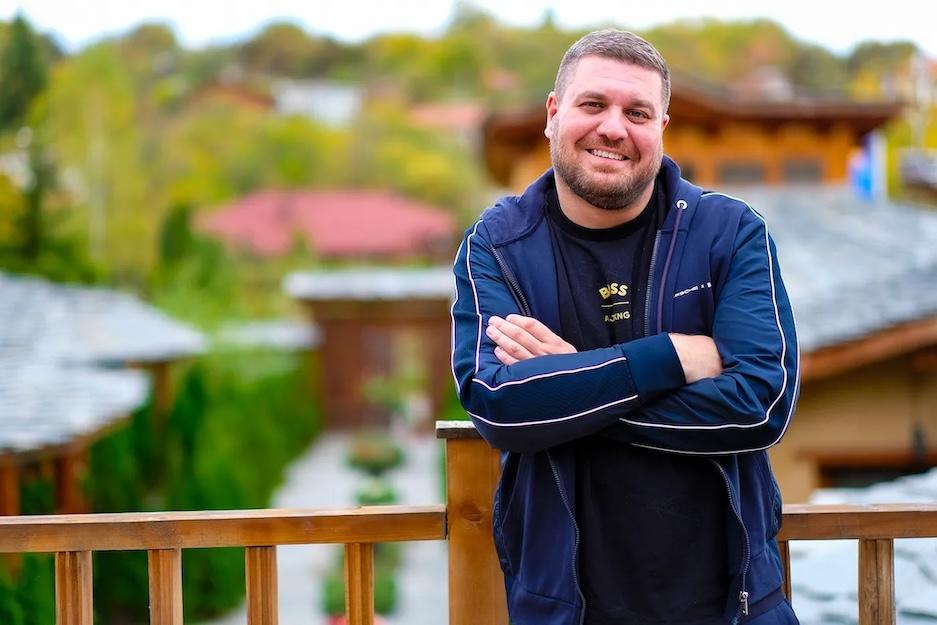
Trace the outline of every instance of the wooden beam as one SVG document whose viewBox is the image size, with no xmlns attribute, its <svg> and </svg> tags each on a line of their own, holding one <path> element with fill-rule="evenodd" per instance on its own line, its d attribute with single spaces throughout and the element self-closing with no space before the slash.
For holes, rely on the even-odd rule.
<svg viewBox="0 0 937 625">
<path fill-rule="evenodd" d="M 382 506 L 348 509 L 209 511 L 0 517 L 0 552 L 29 552 L 137 550 L 239 546 L 263 546 L 286 544 L 341 544 L 353 542 L 387 542 L 446 539 L 446 508 L 441 505 L 422 506 Z"/>
<path fill-rule="evenodd" d="M 894 625 L 896 621 L 894 578 L 894 549 L 892 540 L 881 539 L 879 540 L 859 540 L 859 551 L 858 591 L 859 599 L 859 625 Z"/>
<path fill-rule="evenodd" d="M 14 457 L 9 456 L 5 456 L 0 459 L 0 516 L 14 516 L 20 514 L 19 470 Z"/>
<path fill-rule="evenodd" d="M 492 536 L 492 509 L 493 495 L 500 473 L 499 452 L 491 448 L 484 440 L 468 438 L 449 438 L 446 444 L 448 532 L 449 540 L 449 625 L 508 625 L 508 621 L 504 583 Z"/>
<path fill-rule="evenodd" d="M 56 503 L 56 511 L 61 514 L 68 514 L 86 512 L 88 508 L 81 487 L 82 478 L 86 469 L 87 449 L 83 443 L 77 443 L 63 448 L 54 460 Z"/>
<path fill-rule="evenodd" d="M 801 376 L 803 383 L 829 377 L 838 373 L 898 356 L 937 343 L 937 316 L 923 320 L 911 322 L 892 327 L 853 341 L 819 349 L 801 356 Z"/>
<path fill-rule="evenodd" d="M 183 625 L 182 558 L 180 549 L 149 550 L 148 557 L 150 612 L 150 625 Z"/>
<path fill-rule="evenodd" d="M 276 547 L 272 546 L 246 547 L 245 554 L 247 621 L 248 625 L 278 625 L 278 580 Z"/>
<path fill-rule="evenodd" d="M 345 545 L 345 579 L 346 613 L 348 625 L 374 625 L 374 544 L 352 543 Z"/>
<path fill-rule="evenodd" d="M 56 625 L 93 625 L 92 572 L 92 559 L 90 551 L 60 552 L 55 555 L 55 583 Z"/>
</svg>

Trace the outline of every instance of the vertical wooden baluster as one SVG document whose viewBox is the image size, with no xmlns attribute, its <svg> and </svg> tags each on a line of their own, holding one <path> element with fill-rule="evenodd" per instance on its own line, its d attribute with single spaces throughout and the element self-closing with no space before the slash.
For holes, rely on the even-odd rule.
<svg viewBox="0 0 937 625">
<path fill-rule="evenodd" d="M 894 547 L 892 539 L 859 540 L 859 570 L 858 575 L 859 625 L 894 625 L 896 620 L 894 582 Z"/>
<path fill-rule="evenodd" d="M 374 619 L 374 593 L 373 544 L 359 543 L 345 544 L 345 573 L 346 613 L 348 625 L 373 625 Z"/>
<path fill-rule="evenodd" d="M 790 551 L 789 541 L 778 541 L 778 545 L 783 568 L 782 590 L 786 598 L 790 601 L 792 600 L 791 574 Z"/>
<path fill-rule="evenodd" d="M 160 549 L 148 551 L 150 614 L 150 625 L 182 625 L 183 621 L 182 572 L 182 558 L 180 549 Z"/>
<path fill-rule="evenodd" d="M 446 440 L 447 482 L 447 517 L 449 548 L 449 611 L 450 625 L 508 625 L 506 602 L 503 578 L 493 541 L 491 510 L 494 490 L 500 475 L 499 453 L 481 439 L 451 438 Z"/>
<path fill-rule="evenodd" d="M 248 625 L 277 625 L 278 621 L 277 560 L 276 547 L 247 547 L 245 551 L 245 562 L 246 576 Z"/>
<path fill-rule="evenodd" d="M 92 558 L 90 550 L 78 552 L 60 552 L 55 555 L 55 581 L 56 625 L 93 625 L 92 594 Z"/>
</svg>

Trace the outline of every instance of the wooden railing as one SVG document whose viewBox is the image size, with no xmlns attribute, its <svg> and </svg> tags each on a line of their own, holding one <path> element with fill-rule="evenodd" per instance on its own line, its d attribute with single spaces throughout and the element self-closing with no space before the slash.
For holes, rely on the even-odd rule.
<svg viewBox="0 0 937 625">
<path fill-rule="evenodd" d="M 275 625 L 278 621 L 276 551 L 278 545 L 332 543 L 345 545 L 346 606 L 349 625 L 373 625 L 373 549 L 374 543 L 447 539 L 449 544 L 449 625 L 508 625 L 504 589 L 491 535 L 491 496 L 499 474 L 499 454 L 483 441 L 469 422 L 440 422 L 436 433 L 446 443 L 448 495 L 446 505 L 369 507 L 335 510 L 269 510 L 0 517 L 0 553 L 55 552 L 57 625 L 92 625 L 92 551 L 148 550 L 149 556 L 150 622 L 155 625 L 181 625 L 182 619 L 181 549 L 238 546 L 245 548 L 248 625 Z M 937 536 L 937 504 L 906 506 L 786 506 L 779 542 L 787 573 L 785 590 L 790 597 L 790 540 L 858 539 L 860 625 L 895 625 L 893 539 Z"/>
</svg>

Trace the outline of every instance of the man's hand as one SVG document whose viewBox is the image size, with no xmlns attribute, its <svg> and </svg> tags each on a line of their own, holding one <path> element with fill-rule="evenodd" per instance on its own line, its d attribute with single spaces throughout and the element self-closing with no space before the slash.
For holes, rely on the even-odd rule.
<svg viewBox="0 0 937 625">
<path fill-rule="evenodd" d="M 510 314 L 505 319 L 495 316 L 490 317 L 485 333 L 496 345 L 494 352 L 496 356 L 503 364 L 507 365 L 538 356 L 550 354 L 575 353 L 577 350 L 536 319 L 515 314 Z"/>
<path fill-rule="evenodd" d="M 722 361 L 715 344 L 712 338 L 702 335 L 689 335 L 670 333 L 669 336 L 677 353 L 688 384 L 706 378 L 716 377 L 722 373 Z"/>
</svg>

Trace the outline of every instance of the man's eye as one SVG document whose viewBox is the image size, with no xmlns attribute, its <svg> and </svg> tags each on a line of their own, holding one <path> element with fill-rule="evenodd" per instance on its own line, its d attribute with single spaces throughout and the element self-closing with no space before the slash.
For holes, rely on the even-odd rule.
<svg viewBox="0 0 937 625">
<path fill-rule="evenodd" d="M 637 110 L 628 111 L 628 116 L 638 119 L 649 119 L 649 115 L 643 111 Z"/>
<path fill-rule="evenodd" d="M 594 102 L 590 101 L 591 102 L 585 102 L 581 105 L 585 108 L 599 109 L 602 108 L 602 104 L 598 102 Z"/>
</svg>

